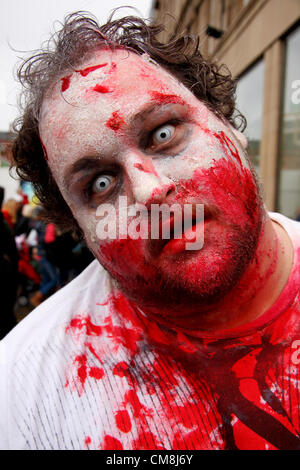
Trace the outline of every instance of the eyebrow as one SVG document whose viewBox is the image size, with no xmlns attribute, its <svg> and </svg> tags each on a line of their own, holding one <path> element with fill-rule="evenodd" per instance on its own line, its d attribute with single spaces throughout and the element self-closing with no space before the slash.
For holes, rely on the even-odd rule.
<svg viewBox="0 0 300 470">
<path fill-rule="evenodd" d="M 150 115 L 154 112 L 162 109 L 167 110 L 175 105 L 179 105 L 184 106 L 185 104 L 182 100 L 182 102 L 179 101 L 180 97 L 178 97 L 178 101 L 173 100 L 175 101 L 157 102 L 153 103 L 152 99 L 149 104 L 149 101 L 142 110 L 136 114 L 130 119 L 129 126 L 133 127 L 133 128 L 139 123 L 144 120 Z M 172 97 L 177 97 L 177 95 L 172 95 Z"/>
<path fill-rule="evenodd" d="M 65 182 L 68 182 L 70 178 L 71 179 L 78 173 L 91 169 L 91 170 L 95 168 L 95 161 L 99 161 L 99 157 L 94 157 L 90 156 L 92 157 L 85 157 L 81 158 L 75 162 L 68 166 L 64 173 L 63 178 Z"/>
<path fill-rule="evenodd" d="M 155 103 L 153 104 L 151 100 L 150 105 L 148 102 L 145 106 L 144 109 L 143 109 L 132 117 L 129 124 L 131 125 L 129 126 L 134 126 L 139 121 L 143 121 L 147 116 L 151 114 L 155 111 L 161 108 L 162 106 L 161 104 Z"/>
</svg>

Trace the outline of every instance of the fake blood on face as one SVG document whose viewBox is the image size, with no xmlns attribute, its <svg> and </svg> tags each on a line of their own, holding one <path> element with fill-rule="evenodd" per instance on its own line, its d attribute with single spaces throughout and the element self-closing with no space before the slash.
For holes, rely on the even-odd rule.
<svg viewBox="0 0 300 470">
<path fill-rule="evenodd" d="M 223 280 L 229 271 L 231 276 L 235 276 L 242 268 L 238 263 L 247 261 L 247 253 L 254 250 L 260 228 L 260 202 L 256 185 L 250 170 L 236 165 L 234 161 L 228 162 L 225 158 L 221 158 L 212 167 L 195 169 L 192 179 L 178 181 L 177 192 L 173 202 L 184 204 L 190 200 L 205 204 L 211 213 L 204 235 L 205 239 L 203 248 L 197 252 L 188 252 L 186 259 L 182 257 L 186 253 L 182 252 L 177 254 L 162 252 L 157 256 L 149 256 L 149 245 L 139 240 L 115 240 L 100 246 L 100 258 L 110 272 L 121 282 L 125 289 L 134 293 L 142 290 L 142 285 L 139 280 L 141 276 L 151 287 L 152 296 L 156 289 L 160 289 L 160 285 L 156 285 L 157 272 L 165 270 L 170 281 L 174 275 L 174 256 L 181 256 L 181 263 L 176 266 L 176 284 L 181 277 L 184 284 L 196 286 L 200 296 L 208 295 L 205 289 L 215 283 L 217 288 L 218 276 Z M 228 277 L 228 282 L 237 282 L 232 278 Z M 240 246 L 250 246 L 242 251 Z M 237 263 L 234 267 L 233 260 Z"/>
<path fill-rule="evenodd" d="M 139 163 L 135 163 L 134 166 L 134 167 L 143 172 L 155 175 L 156 177 L 158 176 L 154 168 L 153 167 L 151 164 L 152 168 L 150 168 L 150 165 L 147 165 Z"/>
<path fill-rule="evenodd" d="M 169 94 L 156 91 L 152 91 L 151 90 L 150 95 L 157 103 L 162 104 L 169 104 L 171 103 L 184 105 L 185 101 L 179 96 L 174 94 Z"/>
<path fill-rule="evenodd" d="M 92 66 L 87 67 L 81 70 L 76 70 L 76 72 L 80 73 L 81 76 L 85 77 L 90 73 L 98 69 L 106 66 L 108 64 L 106 63 L 102 63 L 104 64 L 100 64 Z"/>
<path fill-rule="evenodd" d="M 48 161 L 48 156 L 46 148 L 42 140 L 40 139 L 43 152 L 45 160 Z"/>
<path fill-rule="evenodd" d="M 72 74 L 69 75 L 61 78 L 61 91 L 64 92 L 69 88 L 70 84 L 70 80 L 72 76 Z"/>
<path fill-rule="evenodd" d="M 92 88 L 92 90 L 97 92 L 100 93 L 107 94 L 105 93 L 110 93 L 114 90 L 112 88 L 102 85 L 98 84 Z"/>
<path fill-rule="evenodd" d="M 120 130 L 125 124 L 124 118 L 122 116 L 118 111 L 114 111 L 116 112 L 113 112 L 110 118 L 106 123 L 105 125 L 109 128 L 116 132 Z"/>
</svg>

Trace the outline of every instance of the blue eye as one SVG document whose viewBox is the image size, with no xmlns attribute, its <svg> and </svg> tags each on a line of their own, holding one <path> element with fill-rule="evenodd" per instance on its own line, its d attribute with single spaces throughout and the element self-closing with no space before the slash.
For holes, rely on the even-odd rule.
<svg viewBox="0 0 300 470">
<path fill-rule="evenodd" d="M 103 192 L 107 191 L 112 183 L 113 179 L 113 177 L 109 175 L 101 175 L 95 180 L 92 186 L 92 191 L 96 193 Z"/>
<path fill-rule="evenodd" d="M 167 124 L 162 126 L 155 130 L 153 134 L 153 142 L 156 144 L 162 144 L 168 142 L 173 136 L 175 131 L 175 127 L 171 124 Z"/>
</svg>

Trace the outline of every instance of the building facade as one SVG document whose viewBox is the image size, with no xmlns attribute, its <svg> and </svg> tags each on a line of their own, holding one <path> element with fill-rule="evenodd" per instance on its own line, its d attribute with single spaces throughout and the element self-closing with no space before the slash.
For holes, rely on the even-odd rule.
<svg viewBox="0 0 300 470">
<path fill-rule="evenodd" d="M 249 141 L 249 154 L 259 174 L 263 187 L 266 204 L 269 210 L 277 210 L 292 218 L 297 218 L 300 213 L 300 0 L 157 0 L 153 2 L 152 16 L 155 22 L 164 24 L 166 28 L 160 39 L 165 42 L 178 33 L 183 32 L 200 36 L 200 45 L 203 55 L 211 57 L 218 62 L 226 64 L 238 82 L 237 87 L 237 108 L 246 116 L 248 124 L 245 133 Z"/>
</svg>

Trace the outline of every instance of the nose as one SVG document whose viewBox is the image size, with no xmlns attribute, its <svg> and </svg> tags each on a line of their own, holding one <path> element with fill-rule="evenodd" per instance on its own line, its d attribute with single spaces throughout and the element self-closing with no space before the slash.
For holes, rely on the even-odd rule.
<svg viewBox="0 0 300 470">
<path fill-rule="evenodd" d="M 171 195 L 175 193 L 175 183 L 170 178 L 163 174 L 161 170 L 158 172 L 153 163 L 152 159 L 149 157 L 143 157 L 135 155 L 128 155 L 125 164 L 125 168 L 127 192 L 131 200 L 131 203 L 139 203 L 148 207 L 150 204 L 167 202 Z"/>
</svg>

